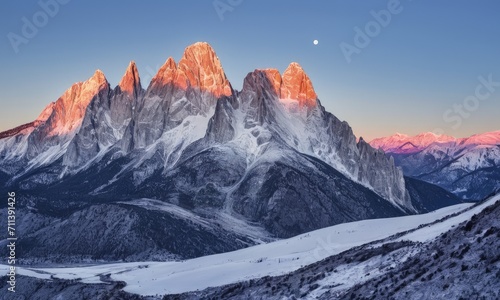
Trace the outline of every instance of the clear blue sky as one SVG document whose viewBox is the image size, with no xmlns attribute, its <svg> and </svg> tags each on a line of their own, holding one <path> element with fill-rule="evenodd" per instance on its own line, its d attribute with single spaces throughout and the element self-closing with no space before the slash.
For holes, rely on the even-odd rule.
<svg viewBox="0 0 500 300">
<path fill-rule="evenodd" d="M 399 6 L 392 7 L 391 20 L 377 31 L 371 11 L 387 10 L 392 0 L 360 1 L 266 1 L 262 0 L 172 1 L 63 1 L 57 13 L 44 20 L 43 11 L 38 1 L 10 1 L 4 1 L 0 14 L 1 34 L 0 59 L 0 131 L 34 120 L 48 102 L 54 101 L 74 82 L 86 80 L 97 69 L 101 69 L 113 87 L 118 83 L 130 60 L 136 60 L 145 88 L 156 70 L 170 55 L 178 62 L 185 47 L 197 41 L 207 41 L 214 47 L 233 86 L 240 90 L 245 75 L 254 69 L 272 67 L 283 71 L 291 61 L 299 62 L 310 76 L 320 99 L 327 110 L 349 123 L 357 134 L 369 139 L 399 132 L 411 134 L 441 128 L 448 134 L 461 137 L 475 133 L 500 129 L 500 87 L 494 87 L 491 92 L 483 87 L 480 91 L 484 100 L 470 102 L 465 117 L 453 111 L 448 112 L 448 122 L 443 119 L 443 114 L 476 93 L 479 75 L 500 83 L 500 1 L 481 1 L 449 0 L 445 1 L 401 0 Z M 372 29 L 370 41 L 351 56 L 349 64 L 340 47 L 342 42 L 355 46 L 355 26 L 366 32 L 366 26 Z M 18 45 L 18 54 L 14 50 L 11 33 L 23 38 L 23 17 L 33 22 L 34 17 L 40 26 L 36 34 Z M 319 45 L 313 45 L 313 39 L 319 40 Z M 219 5 L 221 11 L 217 12 L 214 3 Z M 224 10 L 224 4 L 229 5 L 231 10 Z M 484 98 L 484 90 L 491 94 Z"/>
</svg>

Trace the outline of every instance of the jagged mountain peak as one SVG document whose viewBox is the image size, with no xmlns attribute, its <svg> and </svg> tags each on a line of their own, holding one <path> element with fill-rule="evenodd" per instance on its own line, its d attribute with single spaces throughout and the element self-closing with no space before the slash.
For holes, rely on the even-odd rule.
<svg viewBox="0 0 500 300">
<path fill-rule="evenodd" d="M 131 61 L 128 66 L 125 73 L 122 78 L 119 84 L 119 86 L 122 92 L 125 92 L 132 96 L 136 96 L 138 92 L 142 89 L 140 79 L 139 73 L 136 65 L 134 61 Z"/>
<path fill-rule="evenodd" d="M 186 47 L 184 52 L 184 56 L 182 57 L 186 57 L 190 55 L 203 56 L 207 54 L 208 53 L 211 55 L 215 56 L 215 51 L 211 45 L 209 43 L 205 42 L 197 42 L 193 44 Z"/>
<path fill-rule="evenodd" d="M 60 115 L 65 122 L 78 118 L 79 119 L 83 118 L 83 114 L 87 106 L 95 95 L 105 88 L 109 88 L 109 84 L 103 72 L 98 69 L 94 73 L 89 79 L 83 82 L 78 82 L 74 84 L 67 90 L 64 93 L 55 103 L 55 108 L 60 107 L 61 110 L 64 110 L 64 114 Z M 77 114 L 78 116 L 74 115 L 75 109 L 78 107 L 79 112 Z"/>
<path fill-rule="evenodd" d="M 233 92 L 230 84 L 225 74 L 220 61 L 212 47 L 207 42 L 199 42 L 187 47 L 184 52 L 183 56 L 179 62 L 177 72 L 176 84 L 181 87 L 186 88 L 189 86 L 199 88 L 202 90 L 210 92 L 217 97 L 226 96 L 231 96 Z"/>
<path fill-rule="evenodd" d="M 175 60 L 170 56 L 161 67 L 151 81 L 148 90 L 155 91 L 169 84 L 173 84 L 175 80 L 177 71 L 177 66 Z"/>
<path fill-rule="evenodd" d="M 97 69 L 94 73 L 86 82 L 91 83 L 101 84 L 108 83 L 108 82 L 104 73 L 99 69 Z"/>
<path fill-rule="evenodd" d="M 288 100 L 294 100 L 298 101 L 300 107 L 315 107 L 317 104 L 317 96 L 315 92 L 310 79 L 301 66 L 297 62 L 292 62 L 282 74 L 276 69 L 272 68 L 264 69 L 257 69 L 250 73 L 246 81 L 252 77 L 262 77 L 279 99 Z"/>
<path fill-rule="evenodd" d="M 292 62 L 284 72 L 282 76 L 281 97 L 283 99 L 291 99 L 298 100 L 301 107 L 313 107 L 317 105 L 317 94 L 316 94 L 311 81 L 309 77 L 298 63 Z"/>
<path fill-rule="evenodd" d="M 44 108 L 44 109 L 39 115 L 35 121 L 35 123 L 42 122 L 46 121 L 50 116 L 52 113 L 55 102 L 51 102 L 51 103 Z"/>
<path fill-rule="evenodd" d="M 27 159 L 32 167 L 49 164 L 56 160 L 63 155 L 69 142 L 79 130 L 88 107 L 94 98 L 100 96 L 107 97 L 109 90 L 109 84 L 105 76 L 102 71 L 96 70 L 92 76 L 87 80 L 83 82 L 78 82 L 74 84 L 68 89 L 54 102 L 50 103 L 32 124 L 34 125 L 31 130 L 18 132 L 25 137 L 15 137 L 22 141 L 11 149 L 11 154 L 15 152 L 17 159 Z M 21 170 L 25 171 L 24 165 Z"/>
<path fill-rule="evenodd" d="M 297 62 L 291 62 L 287 68 L 284 73 L 288 72 L 305 73 L 301 65 Z"/>
<path fill-rule="evenodd" d="M 225 97 L 235 100 L 235 94 L 224 72 L 220 61 L 211 46 L 206 43 L 196 43 L 186 48 L 180 61 L 176 64 L 173 58 L 169 58 L 153 78 L 143 98 L 138 100 L 137 109 L 134 113 L 134 118 L 129 130 L 130 134 L 125 135 L 124 148 L 143 148 L 155 142 L 166 132 L 176 127 L 190 116 L 201 116 L 208 117 L 216 107 L 217 101 Z M 206 128 L 199 132 L 205 132 Z"/>
<path fill-rule="evenodd" d="M 172 85 L 183 90 L 190 88 L 196 88 L 211 93 L 217 98 L 224 96 L 231 96 L 233 92 L 231 85 L 225 74 L 220 61 L 212 47 L 208 43 L 202 42 L 198 42 L 186 48 L 181 59 L 177 65 L 173 58 L 169 57 L 153 78 L 148 90 L 156 94 L 161 94 L 160 90 L 167 85 Z"/>
<path fill-rule="evenodd" d="M 32 139 L 44 144 L 44 140 L 49 137 L 54 137 L 58 135 L 70 135 L 76 131 L 80 125 L 87 107 L 95 95 L 96 95 L 102 90 L 109 88 L 109 84 L 104 74 L 101 70 L 97 69 L 90 78 L 83 82 L 76 82 L 69 88 L 55 101 L 48 104 L 35 120 L 30 123 L 31 128 L 38 127 L 36 134 L 40 136 Z M 31 144 L 32 148 L 29 152 L 35 157 L 38 153 L 40 148 L 44 148 L 39 145 L 35 147 Z M 23 134 L 23 131 L 14 131 L 14 132 Z M 32 130 L 25 134 L 31 134 Z"/>
<path fill-rule="evenodd" d="M 72 102 L 76 102 L 81 103 L 82 106 L 86 106 L 92 100 L 93 96 L 103 89 L 110 86 L 104 74 L 101 70 L 97 69 L 91 77 L 87 80 L 83 82 L 78 82 L 74 84 L 67 90 L 64 93 L 56 102 L 56 107 L 58 104 L 58 102 L 65 102 L 68 109 L 71 106 L 67 106 Z"/>
<path fill-rule="evenodd" d="M 275 95 L 279 98 L 281 97 L 281 92 L 282 78 L 279 70 L 272 68 L 268 68 L 266 69 L 256 69 L 252 72 L 249 73 L 245 79 L 244 84 L 244 90 L 245 88 L 245 82 L 250 82 L 252 77 L 260 78 L 260 84 L 262 84 L 264 89 L 271 88 Z M 266 86 L 269 85 L 269 87 Z"/>
<path fill-rule="evenodd" d="M 43 122 L 48 120 L 52 115 L 54 110 L 59 113 L 55 114 L 58 120 L 59 126 L 64 126 L 66 123 L 70 123 L 81 119 L 86 108 L 95 95 L 104 89 L 109 88 L 109 84 L 104 74 L 101 70 L 97 69 L 90 78 L 83 82 L 76 82 L 69 88 L 55 101 L 46 106 L 37 118 L 35 122 Z"/>
</svg>

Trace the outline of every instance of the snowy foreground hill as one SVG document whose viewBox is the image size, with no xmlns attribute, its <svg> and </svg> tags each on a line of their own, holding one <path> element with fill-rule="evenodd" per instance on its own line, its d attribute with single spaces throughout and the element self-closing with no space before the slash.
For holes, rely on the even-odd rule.
<svg viewBox="0 0 500 300">
<path fill-rule="evenodd" d="M 174 262 L 146 262 L 109 264 L 88 266 L 49 268 L 19 268 L 18 289 L 17 297 L 24 293 L 34 299 L 127 299 L 332 299 L 340 298 L 457 299 L 462 296 L 466 299 L 497 299 L 500 295 L 500 253 L 498 245 L 500 234 L 500 194 L 478 204 L 465 204 L 455 205 L 425 214 L 383 219 L 367 220 L 341 224 L 278 241 L 230 252 Z M 6 280 L 1 280 L 2 295 L 6 295 Z M 0 270 L 3 274 L 8 268 L 2 264 Z"/>
</svg>

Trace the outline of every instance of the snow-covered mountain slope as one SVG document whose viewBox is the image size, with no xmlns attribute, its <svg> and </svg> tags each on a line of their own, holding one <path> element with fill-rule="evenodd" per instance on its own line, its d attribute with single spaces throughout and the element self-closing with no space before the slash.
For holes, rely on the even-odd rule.
<svg viewBox="0 0 500 300">
<path fill-rule="evenodd" d="M 247 224 L 241 220 L 234 220 L 224 215 L 212 214 L 202 217 L 178 206 L 151 199 L 140 199 L 132 201 L 115 203 L 97 204 L 76 209 L 75 208 L 55 210 L 48 206 L 37 205 L 39 209 L 16 207 L 18 217 L 16 221 L 18 235 L 24 237 L 17 242 L 17 248 L 23 253 L 18 258 L 17 263 L 31 265 L 42 264 L 83 263 L 109 261 L 140 261 L 151 260 L 164 261 L 197 257 L 212 253 L 226 252 L 273 240 L 265 230 L 256 225 Z M 0 242 L 2 256 L 6 254 L 5 250 L 8 241 L 3 238 Z M 7 210 L 1 210 L 0 217 L 7 217 Z"/>
<path fill-rule="evenodd" d="M 488 206 L 464 218 L 440 220 L 418 229 L 397 234 L 386 239 L 356 247 L 303 267 L 293 272 L 278 276 L 268 276 L 199 291 L 165 296 L 163 299 L 210 299 L 217 297 L 228 299 L 368 299 L 498 299 L 500 295 L 499 285 L 500 259 L 498 248 L 498 237 L 500 233 L 500 197 L 496 196 L 496 202 L 489 202 Z M 455 221 L 463 221 L 459 225 Z"/>
<path fill-rule="evenodd" d="M 370 142 L 373 147 L 383 149 L 388 156 L 393 158 L 396 164 L 401 167 L 406 175 L 427 181 L 440 186 L 463 198 L 475 200 L 481 199 L 500 189 L 500 131 L 495 131 L 458 139 L 447 136 L 440 136 L 430 133 L 422 134 L 412 137 L 399 134 L 390 137 L 376 139 Z"/>
<path fill-rule="evenodd" d="M 302 153 L 316 157 L 332 166 L 352 179 L 372 189 L 395 205 L 411 209 L 408 195 L 405 189 L 401 171 L 397 169 L 391 161 L 386 159 L 362 141 L 356 144 L 356 139 L 350 127 L 346 122 L 342 122 L 333 115 L 325 111 L 318 100 L 308 77 L 298 64 L 292 63 L 284 73 L 281 79 L 278 71 L 273 69 L 263 70 L 256 70 L 245 78 L 243 89 L 240 95 L 243 110 L 247 111 L 244 125 L 254 131 L 262 128 L 269 132 L 273 138 L 280 140 L 290 147 Z M 294 85 L 303 89 L 303 91 L 288 91 L 289 87 Z M 294 82 L 295 78 L 300 78 L 304 82 Z M 296 94 L 297 99 L 285 98 Z M 383 183 L 379 178 L 384 178 Z"/>
<path fill-rule="evenodd" d="M 47 280 L 57 278 L 74 280 L 84 283 L 93 284 L 111 280 L 126 282 L 124 290 L 130 293 L 144 295 L 159 295 L 179 293 L 205 289 L 253 279 L 256 285 L 247 287 L 252 290 L 272 288 L 264 283 L 259 286 L 258 282 L 272 280 L 265 276 L 278 276 L 291 273 L 285 277 L 300 280 L 295 274 L 309 268 L 320 266 L 327 268 L 330 260 L 325 258 L 331 257 L 336 259 L 346 256 L 364 255 L 366 263 L 362 264 L 357 262 L 358 258 L 348 260 L 326 272 L 321 272 L 324 276 L 314 277 L 313 281 L 319 283 L 312 289 L 305 289 L 301 292 L 311 298 L 313 289 L 315 297 L 335 292 L 348 291 L 351 287 L 373 279 L 393 270 L 401 264 L 427 249 L 440 235 L 449 231 L 466 221 L 475 220 L 473 216 L 494 205 L 500 201 L 500 194 L 478 205 L 464 204 L 449 207 L 423 215 L 361 221 L 333 226 L 304 234 L 288 239 L 226 253 L 176 262 L 153 262 L 108 264 L 84 267 L 56 268 L 19 268 L 18 274 Z M 370 249 L 383 249 L 387 252 L 395 251 L 392 255 L 366 255 Z M 196 293 L 192 297 L 198 299 L 207 298 L 214 289 Z M 309 276 L 306 284 L 302 278 L 299 283 L 309 286 L 312 281 Z M 244 294 L 245 288 L 231 289 L 233 293 L 240 292 Z M 485 231 L 477 230 L 476 235 L 487 237 Z M 278 292 L 287 292 L 279 286 L 274 297 L 279 297 Z M 452 239 L 450 248 L 457 246 Z M 191 297 L 186 293 L 180 298 Z M 2 265 L 2 271 L 6 271 L 6 266 Z M 407 248 L 412 251 L 402 251 Z M 424 243 L 415 244 L 410 242 Z M 315 274 L 305 274 L 311 276 Z"/>
</svg>

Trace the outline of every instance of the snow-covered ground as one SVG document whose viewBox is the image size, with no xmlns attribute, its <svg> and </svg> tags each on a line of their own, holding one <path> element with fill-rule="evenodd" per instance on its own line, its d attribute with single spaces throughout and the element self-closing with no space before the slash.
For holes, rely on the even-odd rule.
<svg viewBox="0 0 500 300">
<path fill-rule="evenodd" d="M 91 283 L 100 282 L 99 275 L 110 274 L 112 280 L 126 281 L 125 291 L 143 295 L 150 295 L 187 292 L 236 282 L 247 279 L 258 278 L 269 275 L 278 275 L 294 271 L 301 267 L 362 244 L 386 238 L 397 233 L 413 229 L 423 224 L 431 223 L 446 216 L 464 211 L 463 213 L 433 225 L 427 226 L 399 237 L 400 240 L 422 241 L 434 238 L 471 217 L 500 199 L 500 194 L 469 210 L 471 204 L 461 204 L 441 209 L 427 214 L 385 219 L 367 220 L 342 224 L 318 230 L 287 239 L 226 253 L 202 257 L 179 262 L 145 262 L 109 264 L 83 267 L 53 268 L 18 268 L 18 274 L 47 279 L 52 275 L 58 278 L 73 279 L 80 278 L 82 282 Z M 7 272 L 7 265 L 0 265 L 0 272 Z"/>
</svg>

